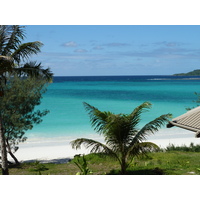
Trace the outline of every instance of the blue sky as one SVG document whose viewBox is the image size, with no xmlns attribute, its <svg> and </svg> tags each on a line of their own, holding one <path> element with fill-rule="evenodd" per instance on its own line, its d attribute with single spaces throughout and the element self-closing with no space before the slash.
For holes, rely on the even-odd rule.
<svg viewBox="0 0 200 200">
<path fill-rule="evenodd" d="M 44 45 L 41 50 L 43 51 L 37 55 L 32 57 L 31 60 L 35 60 L 42 63 L 44 67 L 50 67 L 55 76 L 66 76 L 109 75 L 168 75 L 178 73 L 191 71 L 200 68 L 200 26 L 184 25 L 104 25 L 30 25 L 26 27 L 26 40 L 23 42 L 34 41 L 41 41 Z"/>
</svg>

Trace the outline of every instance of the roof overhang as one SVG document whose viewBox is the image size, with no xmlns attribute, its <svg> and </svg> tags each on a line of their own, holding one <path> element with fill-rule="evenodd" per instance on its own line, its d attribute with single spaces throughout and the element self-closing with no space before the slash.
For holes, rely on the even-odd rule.
<svg viewBox="0 0 200 200">
<path fill-rule="evenodd" d="M 173 119 L 167 124 L 167 128 L 171 128 L 171 127 L 175 126 L 191 131 L 196 132 L 196 137 L 199 138 L 200 136 L 200 106 L 196 108 L 195 108 L 180 116 Z"/>
</svg>

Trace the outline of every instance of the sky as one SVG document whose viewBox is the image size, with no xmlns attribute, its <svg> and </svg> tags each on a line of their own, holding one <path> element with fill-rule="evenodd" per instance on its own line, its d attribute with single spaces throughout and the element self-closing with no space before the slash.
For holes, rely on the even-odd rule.
<svg viewBox="0 0 200 200">
<path fill-rule="evenodd" d="M 176 73 L 188 72 L 196 69 L 200 69 L 200 25 L 28 25 L 25 26 L 26 36 L 24 42 L 41 41 L 44 45 L 41 49 L 41 53 L 31 58 L 31 60 L 41 62 L 44 67 L 50 67 L 55 76 L 87 76 L 110 75 L 170 75 Z"/>
</svg>

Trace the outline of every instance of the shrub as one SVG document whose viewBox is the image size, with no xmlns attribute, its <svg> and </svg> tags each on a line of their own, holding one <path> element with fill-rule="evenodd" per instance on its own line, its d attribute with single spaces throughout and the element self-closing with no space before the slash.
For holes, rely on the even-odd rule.
<svg viewBox="0 0 200 200">
<path fill-rule="evenodd" d="M 198 145 L 194 145 L 194 143 L 190 143 L 190 145 L 188 146 L 184 145 L 180 146 L 176 146 L 173 144 L 169 144 L 169 146 L 167 146 L 164 150 L 169 152 L 170 151 L 177 151 L 192 152 L 200 152 L 200 145 L 196 144 Z"/>
</svg>

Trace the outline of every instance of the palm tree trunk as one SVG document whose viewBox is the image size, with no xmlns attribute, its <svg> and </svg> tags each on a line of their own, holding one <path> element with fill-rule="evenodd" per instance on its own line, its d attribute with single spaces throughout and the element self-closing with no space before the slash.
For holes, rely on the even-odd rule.
<svg viewBox="0 0 200 200">
<path fill-rule="evenodd" d="M 2 124 L 2 119 L 0 115 L 0 141 L 1 151 L 1 155 L 2 165 L 1 163 L 2 171 L 2 175 L 9 175 L 8 166 L 7 155 L 6 146 L 4 132 Z"/>
<path fill-rule="evenodd" d="M 121 166 L 121 174 L 124 175 L 126 174 L 126 165 L 125 161 L 122 161 Z"/>
<path fill-rule="evenodd" d="M 121 163 L 121 174 L 124 175 L 126 174 L 127 164 L 126 160 L 127 162 L 125 155 L 122 154 L 121 160 L 120 165 Z"/>
</svg>

